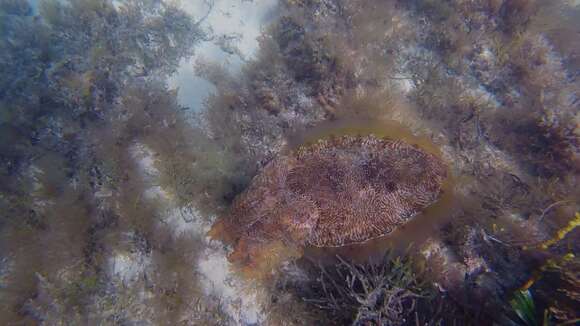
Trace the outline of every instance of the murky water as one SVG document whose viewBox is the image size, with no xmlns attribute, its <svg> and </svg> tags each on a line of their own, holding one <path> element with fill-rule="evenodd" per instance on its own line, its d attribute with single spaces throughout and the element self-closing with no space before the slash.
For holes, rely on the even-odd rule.
<svg viewBox="0 0 580 326">
<path fill-rule="evenodd" d="M 348 324 L 365 316 L 371 324 L 485 323 L 534 325 L 545 319 L 549 325 L 578 322 L 579 221 L 580 133 L 579 28 L 580 2 L 565 0 L 388 1 L 200 0 L 0 0 L 0 325 L 102 324 L 185 325 L 285 325 Z M 334 248 L 289 247 L 281 241 L 262 248 L 266 256 L 250 269 L 228 259 L 235 243 L 216 235 L 219 217 L 226 217 L 231 204 L 273 158 L 323 137 L 369 134 L 403 140 L 444 160 L 449 169 L 440 199 L 390 235 L 354 245 Z M 414 280 L 441 307 L 437 312 L 394 292 L 392 282 L 342 284 L 342 279 L 323 281 L 317 263 L 338 271 L 337 255 L 374 273 L 368 279 L 385 280 L 392 276 L 389 271 L 376 272 L 368 262 L 379 261 L 387 251 L 422 264 L 410 268 L 404 279 Z M 509 300 L 528 295 L 535 308 L 530 313 Z M 387 305 L 402 299 L 401 310 Z M 406 283 L 409 294 L 420 290 Z M 376 302 L 372 310 L 361 303 Z"/>
</svg>

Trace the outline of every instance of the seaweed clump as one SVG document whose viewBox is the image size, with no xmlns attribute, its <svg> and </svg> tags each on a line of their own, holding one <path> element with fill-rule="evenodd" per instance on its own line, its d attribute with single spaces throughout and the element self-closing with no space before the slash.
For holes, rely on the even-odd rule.
<svg viewBox="0 0 580 326">
<path fill-rule="evenodd" d="M 0 5 L 0 172 L 0 282 L 0 324 L 100 324 L 132 323 L 143 320 L 176 323 L 183 317 L 207 321 L 206 301 L 199 303 L 202 290 L 191 275 L 197 256 L 197 240 L 175 234 L 160 216 L 167 215 L 167 201 L 186 211 L 194 201 L 201 201 L 202 194 L 187 193 L 187 183 L 195 182 L 204 189 L 220 177 L 204 173 L 208 164 L 187 153 L 188 165 L 178 160 L 174 153 L 195 142 L 197 151 L 219 159 L 221 152 L 201 129 L 190 124 L 163 79 L 175 71 L 181 59 L 192 55 L 195 45 L 205 38 L 205 33 L 188 14 L 173 4 L 162 1 L 120 1 L 96 0 L 42 1 L 36 14 L 26 0 L 1 0 Z M 140 150 L 151 148 L 159 153 L 160 159 L 155 162 L 160 182 L 138 164 Z M 174 196 L 165 202 L 150 194 L 157 181 Z M 153 293 L 148 312 L 144 314 L 138 296 L 147 291 Z M 220 206 L 224 190 L 211 191 L 219 200 L 212 200 L 211 209 Z M 137 273 L 129 277 L 120 275 L 127 272 L 127 265 Z"/>
<path fill-rule="evenodd" d="M 442 293 L 427 280 L 425 273 L 417 272 L 417 264 L 407 255 L 397 256 L 392 252 L 387 252 L 382 258 L 358 264 L 337 256 L 333 264 L 324 264 L 307 261 L 301 262 L 302 268 L 306 270 L 310 278 L 307 286 L 296 287 L 292 288 L 309 306 L 326 314 L 333 325 L 429 325 L 479 323 L 490 317 L 474 311 L 466 310 Z"/>
</svg>

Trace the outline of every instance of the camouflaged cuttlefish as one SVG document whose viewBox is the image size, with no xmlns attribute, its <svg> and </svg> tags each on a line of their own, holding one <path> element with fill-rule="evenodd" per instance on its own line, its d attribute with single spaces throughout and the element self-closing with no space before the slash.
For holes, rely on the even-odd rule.
<svg viewBox="0 0 580 326">
<path fill-rule="evenodd" d="M 288 244 L 301 246 L 308 245 L 321 247 L 338 246 L 361 242 L 388 234 L 417 215 L 420 211 L 437 200 L 442 192 L 442 184 L 446 177 L 447 168 L 439 158 L 403 141 L 391 140 L 370 135 L 366 136 L 343 136 L 320 140 L 313 144 L 303 146 L 286 155 L 280 155 L 269 163 L 252 181 L 248 188 L 236 198 L 227 217 L 221 221 L 234 239 L 234 257 L 248 259 L 263 246 L 270 242 L 280 240 Z"/>
</svg>

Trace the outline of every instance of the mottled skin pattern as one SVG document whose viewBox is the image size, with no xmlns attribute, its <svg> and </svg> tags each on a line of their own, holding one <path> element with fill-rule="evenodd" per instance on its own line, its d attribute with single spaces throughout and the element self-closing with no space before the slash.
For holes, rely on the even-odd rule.
<svg viewBox="0 0 580 326">
<path fill-rule="evenodd" d="M 268 164 L 249 186 L 234 202 L 229 216 L 224 222 L 229 232 L 233 232 L 237 241 L 235 251 L 249 251 L 271 241 L 280 240 L 294 245 L 339 246 L 361 242 L 387 234 L 413 217 L 423 209 L 438 199 L 443 181 L 446 177 L 446 167 L 439 158 L 404 142 L 368 136 L 344 136 L 321 140 L 312 145 L 304 146 L 287 155 L 281 155 Z"/>
</svg>

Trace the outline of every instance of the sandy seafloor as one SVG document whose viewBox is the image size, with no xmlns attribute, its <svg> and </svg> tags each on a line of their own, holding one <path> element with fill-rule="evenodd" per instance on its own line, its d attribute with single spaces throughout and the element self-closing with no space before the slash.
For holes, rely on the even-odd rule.
<svg viewBox="0 0 580 326">
<path fill-rule="evenodd" d="M 204 27 L 209 28 L 217 35 L 232 35 L 236 38 L 233 44 L 237 49 L 237 53 L 228 53 L 212 42 L 205 42 L 198 46 L 194 56 L 182 61 L 176 73 L 169 77 L 169 87 L 178 90 L 177 96 L 180 105 L 196 111 L 203 110 L 204 102 L 215 89 L 213 85 L 202 77 L 198 77 L 194 71 L 195 62 L 201 59 L 209 60 L 224 66 L 234 75 L 238 74 L 245 60 L 252 60 L 258 49 L 258 38 L 261 34 L 262 27 L 267 24 L 272 15 L 277 3 L 275 0 L 240 1 L 216 0 L 210 8 L 209 3 L 184 0 L 179 4 L 186 12 L 197 18 L 202 13 L 210 12 L 203 22 Z M 195 211 L 187 211 L 188 217 L 183 217 L 184 213 L 175 208 L 166 219 L 177 233 L 202 238 L 205 246 L 197 263 L 200 274 L 199 277 L 207 296 L 218 297 L 224 310 L 236 324 L 245 325 L 259 324 L 264 322 L 265 316 L 258 295 L 259 289 L 253 288 L 257 285 L 248 284 L 240 276 L 236 274 L 227 259 L 227 250 L 217 242 L 212 243 L 206 234 L 212 226 Z M 139 273 L 139 269 L 145 268 L 139 257 L 122 257 L 113 259 L 114 273 L 123 279 Z M 151 159 L 146 154 L 136 156 L 143 168 L 143 174 L 155 175 L 155 171 L 151 164 L 146 163 Z M 151 189 L 153 194 L 163 197 L 163 189 Z"/>
<path fill-rule="evenodd" d="M 218 35 L 233 35 L 236 39 L 233 44 L 239 51 L 235 53 L 227 53 L 218 46 L 210 42 L 203 43 L 196 48 L 196 54 L 192 57 L 182 61 L 176 73 L 169 78 L 169 86 L 178 90 L 178 100 L 180 105 L 198 111 L 203 109 L 204 102 L 210 93 L 215 92 L 215 87 L 203 78 L 195 75 L 194 68 L 196 60 L 205 59 L 225 66 L 231 74 L 238 74 L 245 60 L 252 60 L 258 48 L 258 39 L 262 28 L 272 16 L 277 3 L 275 0 L 241 1 L 218 0 L 214 2 L 213 7 L 208 7 L 208 3 L 184 0 L 180 6 L 194 17 L 209 10 L 209 14 L 203 23 Z M 185 212 L 190 215 L 185 219 L 177 207 L 167 219 L 176 232 L 202 238 L 205 246 L 198 261 L 199 275 L 204 290 L 208 296 L 218 297 L 224 310 L 236 324 L 249 325 L 263 323 L 265 318 L 258 295 L 259 290 L 253 284 L 247 284 L 240 276 L 236 275 L 227 259 L 227 250 L 218 243 L 212 243 L 206 235 L 212 226 L 195 211 Z M 130 260 L 117 262 L 122 266 L 113 268 L 119 277 L 124 278 L 134 273 L 143 263 Z M 155 171 L 147 162 L 148 156 L 137 156 L 142 163 L 144 173 L 154 175 Z M 163 189 L 151 189 L 158 195 L 163 196 Z"/>
</svg>

